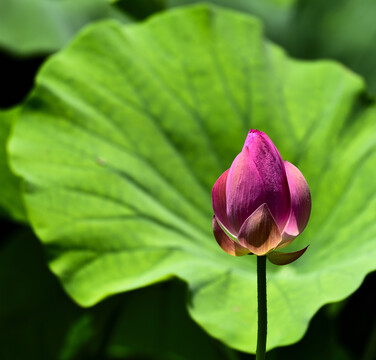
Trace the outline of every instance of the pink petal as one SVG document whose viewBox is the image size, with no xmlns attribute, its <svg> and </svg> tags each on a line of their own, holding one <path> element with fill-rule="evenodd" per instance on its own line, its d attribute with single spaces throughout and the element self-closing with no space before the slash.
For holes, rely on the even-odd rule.
<svg viewBox="0 0 376 360">
<path fill-rule="evenodd" d="M 233 256 L 242 256 L 250 253 L 250 251 L 242 246 L 234 240 L 229 237 L 224 231 L 219 224 L 214 215 L 212 223 L 213 227 L 213 232 L 217 242 L 222 249 L 229 254 Z"/>
<path fill-rule="evenodd" d="M 266 255 L 268 256 L 269 261 L 276 265 L 285 265 L 290 263 L 296 260 L 304 254 L 304 253 L 307 249 L 309 245 L 303 249 L 300 250 L 295 252 L 285 253 L 274 251 Z"/>
<path fill-rule="evenodd" d="M 259 173 L 264 183 L 264 190 L 266 194 L 266 202 L 270 211 L 282 232 L 290 215 L 291 206 L 290 193 L 284 163 L 278 150 L 268 136 L 264 133 L 260 131 L 260 136 L 254 137 L 251 143 L 248 143 L 248 148 Z"/>
<path fill-rule="evenodd" d="M 288 220 L 290 213 L 290 194 L 284 165 L 281 157 L 278 151 L 270 139 L 263 133 L 253 129 L 249 133 L 242 151 L 235 159 L 230 168 L 228 175 L 226 184 L 227 206 L 227 215 L 230 222 L 238 232 L 243 223 L 261 204 L 266 203 L 270 210 L 281 231 L 285 226 Z"/>
<path fill-rule="evenodd" d="M 258 136 L 262 136 L 263 133 L 256 129 L 251 129 L 248 133 L 244 144 L 243 149 L 246 147 L 250 147 L 252 143 L 253 140 Z"/>
<path fill-rule="evenodd" d="M 298 168 L 285 160 L 285 165 L 291 196 L 291 212 L 289 220 L 284 230 L 282 243 L 280 244 L 282 247 L 286 246 L 293 241 L 293 239 L 303 231 L 307 224 L 310 216 L 311 208 L 311 198 L 308 185 L 304 177 Z"/>
<path fill-rule="evenodd" d="M 225 227 L 227 231 L 234 235 L 238 234 L 237 233 L 228 219 L 226 211 L 226 183 L 228 175 L 229 169 L 220 176 L 214 185 L 212 191 L 212 202 L 214 213 L 219 222 Z"/>
<path fill-rule="evenodd" d="M 249 154 L 248 148 L 245 148 L 234 160 L 229 170 L 226 186 L 227 204 L 227 216 L 234 229 L 234 234 L 237 234 L 245 220 L 266 200 L 263 190 L 263 182 L 258 173 L 256 167 Z"/>
<path fill-rule="evenodd" d="M 278 226 L 272 216 L 267 205 L 264 203 L 253 213 L 246 219 L 239 232 L 238 237 L 239 243 L 250 250 L 253 253 L 259 256 L 263 255 L 276 248 L 282 238 Z"/>
</svg>

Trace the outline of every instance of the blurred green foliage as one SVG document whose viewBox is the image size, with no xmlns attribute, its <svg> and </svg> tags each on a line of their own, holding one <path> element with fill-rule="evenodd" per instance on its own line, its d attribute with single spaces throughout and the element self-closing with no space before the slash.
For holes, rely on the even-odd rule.
<svg viewBox="0 0 376 360">
<path fill-rule="evenodd" d="M 300 1 L 294 11 L 290 21 L 288 31 L 280 38 L 280 43 L 294 56 L 307 59 L 332 58 L 341 62 L 364 77 L 370 93 L 376 96 L 376 48 L 375 44 L 376 40 L 376 2 L 372 0 L 334 0 L 330 1 L 322 0 Z"/>
<path fill-rule="evenodd" d="M 7 189 L 2 191 L 0 199 L 0 211 L 3 217 L 9 217 L 19 222 L 27 222 L 21 191 L 21 180 L 15 176 L 9 167 L 6 151 L 7 142 L 12 126 L 19 116 L 20 108 L 16 107 L 11 109 L 2 111 L 0 109 L 0 145 L 1 143 L 0 152 L 0 189 Z"/>
<path fill-rule="evenodd" d="M 0 112 L 0 180 L 1 192 L 0 203 L 3 233 L 0 251 L 1 335 L 0 357 L 6 359 L 200 359 L 246 359 L 250 356 L 232 350 L 206 335 L 188 316 L 183 302 L 188 303 L 192 315 L 217 337 L 224 328 L 231 329 L 234 325 L 220 318 L 233 305 L 220 303 L 213 309 L 213 297 L 233 295 L 237 276 L 222 281 L 220 276 L 211 288 L 195 286 L 190 291 L 201 295 L 192 298 L 183 283 L 175 281 L 111 297 L 89 309 L 81 309 L 66 296 L 55 277 L 49 273 L 41 248 L 32 234 L 9 221 L 29 222 L 23 206 L 20 180 L 9 169 L 6 144 L 19 115 L 20 107 Z M 277 273 L 270 267 L 270 298 L 298 280 L 308 267 L 320 269 L 320 276 L 303 282 L 293 292 L 305 294 L 297 299 L 282 300 L 292 308 L 271 316 L 287 326 L 291 340 L 307 325 L 308 316 L 298 331 L 294 323 L 300 300 L 315 303 L 318 298 L 335 300 L 352 292 L 367 272 L 375 268 L 371 256 L 374 247 L 372 222 L 375 212 L 372 197 L 375 181 L 372 175 L 375 113 L 373 100 L 365 94 L 360 81 L 341 67 L 325 63 L 307 66 L 284 57 L 283 53 L 267 44 L 269 65 L 264 68 L 255 54 L 245 54 L 243 59 L 252 59 L 254 84 L 264 83 L 263 73 L 276 76 L 288 116 L 292 119 L 297 137 L 304 139 L 299 146 L 276 139 L 283 134 L 284 120 L 277 115 L 281 100 L 276 96 L 270 109 L 257 110 L 257 106 L 265 106 L 263 92 L 273 98 L 273 86 L 263 89 L 257 87 L 253 108 L 257 126 L 273 135 L 285 158 L 299 164 L 309 179 L 317 208 L 313 212 L 311 224 L 300 242 L 326 243 L 326 250 L 311 247 L 304 265 Z M 168 36 L 169 42 L 156 54 L 145 52 L 147 47 L 154 49 L 156 45 L 146 41 L 147 25 L 127 43 L 111 50 L 112 36 L 102 38 L 102 53 L 98 41 L 106 32 L 101 30 L 93 42 L 83 43 L 84 33 L 75 41 L 77 52 L 67 49 L 55 60 L 48 61 L 38 80 L 37 92 L 27 103 L 21 118 L 35 149 L 22 140 L 22 151 L 13 155 L 15 164 L 25 155 L 31 158 L 22 165 L 27 174 L 28 205 L 34 229 L 42 240 L 48 239 L 47 253 L 49 261 L 66 253 L 65 265 L 85 266 L 88 254 L 76 258 L 72 245 L 82 245 L 82 237 L 71 238 L 82 231 L 94 236 L 96 247 L 104 237 L 110 247 L 118 241 L 119 233 L 112 224 L 103 238 L 94 226 L 88 231 L 87 224 L 80 229 L 81 215 L 96 210 L 96 215 L 105 213 L 105 207 L 95 208 L 87 195 L 82 198 L 82 207 L 71 209 L 77 199 L 66 198 L 63 207 L 48 186 L 75 182 L 67 169 L 103 148 L 88 134 L 56 128 L 58 116 L 75 119 L 76 110 L 84 105 L 84 119 L 96 126 L 107 123 L 85 107 L 92 102 L 111 119 L 124 115 L 114 98 L 109 102 L 107 91 L 119 90 L 119 99 L 130 97 L 122 82 L 125 77 L 137 91 L 136 99 L 147 99 L 149 103 L 143 103 L 168 130 L 168 137 L 191 162 L 193 168 L 205 160 L 179 147 L 183 144 L 172 125 L 187 121 L 177 113 L 176 98 L 161 112 L 162 89 L 150 94 L 147 89 L 157 85 L 145 76 L 151 68 L 142 66 L 141 58 L 160 59 L 166 68 L 158 68 L 158 61 L 151 63 L 170 78 L 178 96 L 190 80 L 205 87 L 205 72 L 196 66 L 206 59 L 199 50 L 184 61 L 182 69 L 174 69 L 181 54 L 186 56 L 189 36 L 184 38 L 179 56 L 174 40 L 184 37 L 183 23 L 178 22 L 173 32 L 157 35 L 158 41 Z M 257 16 L 263 20 L 267 36 L 284 47 L 293 56 L 304 59 L 335 58 L 365 77 L 369 92 L 376 92 L 375 47 L 375 2 L 371 0 L 299 1 L 213 0 L 212 3 Z M 2 104 L 15 103 L 10 98 L 14 84 L 23 89 L 27 69 L 36 54 L 50 54 L 65 46 L 81 27 L 97 19 L 116 18 L 124 22 L 142 20 L 156 12 L 167 12 L 169 8 L 197 2 L 188 0 L 117 1 L 116 7 L 105 1 L 0 0 L 0 55 L 2 82 Z M 359 359 L 370 360 L 374 358 L 375 318 L 374 276 L 369 278 L 365 286 L 333 312 L 322 310 L 314 318 L 306 336 L 296 346 L 272 350 L 269 354 L 270 359 Z M 115 291 L 105 291 L 80 273 L 64 268 L 60 275 L 66 289 L 73 294 L 82 285 L 81 292 L 109 295 Z M 94 160 L 99 172 L 92 175 L 96 190 L 101 189 L 98 173 L 114 172 L 113 179 L 126 169 L 99 154 Z M 91 129 L 121 143 L 125 133 L 137 135 L 137 123 L 117 133 L 105 127 Z M 114 254 L 92 273 L 104 278 L 116 276 L 111 269 L 131 266 L 114 265 Z M 207 118 L 225 119 L 232 113 L 224 110 L 225 98 L 215 111 L 199 106 L 196 110 Z M 201 97 L 195 98 L 196 104 L 219 94 L 215 79 L 207 78 L 207 91 L 194 89 Z M 230 162 L 242 142 L 240 131 L 229 147 L 220 149 L 225 163 Z M 233 109 L 240 104 L 237 96 L 242 91 L 234 86 L 240 78 L 227 77 L 233 70 L 227 70 L 223 75 L 235 100 Z M 149 262 L 149 274 L 138 278 L 140 262 L 131 287 L 148 283 L 147 276 L 157 279 L 160 274 Z M 334 159 L 320 183 L 318 167 L 308 165 L 323 157 Z M 227 27 L 224 43 L 218 42 L 220 50 L 227 40 L 236 43 L 241 38 L 235 28 Z M 209 213 L 210 182 L 217 176 L 212 172 L 211 178 L 202 177 L 208 192 L 202 198 Z M 113 184 L 106 190 L 119 199 L 122 186 Z M 149 229 L 146 225 L 132 241 L 145 241 Z M 240 56 L 254 40 L 251 36 L 238 47 Z M 55 156 L 65 130 L 67 134 L 64 151 Z M 76 88 L 72 83 L 86 79 L 95 87 L 89 92 L 85 82 Z M 203 279 L 214 276 L 207 265 L 203 265 Z M 335 216 L 326 218 L 326 211 L 336 202 Z M 252 282 L 251 266 L 247 265 L 245 283 Z M 104 81 L 103 74 L 113 74 L 111 78 L 102 83 L 103 93 L 95 86 Z M 57 226 L 66 220 L 73 225 L 67 230 Z M 85 152 L 75 153 L 79 147 L 72 140 L 82 142 Z M 178 201 L 175 215 L 186 211 Z M 175 113 L 175 122 L 168 123 L 168 112 Z M 120 238 L 133 229 L 124 225 Z M 223 263 L 236 269 L 231 257 Z M 180 70 L 189 72 L 190 77 L 177 76 Z M 306 139 L 303 132 L 308 129 L 314 134 Z M 199 266 L 196 261 L 190 268 L 194 274 Z M 243 296 L 251 302 L 255 300 L 251 293 Z M 52 118 L 50 133 L 44 125 Z M 60 155 L 64 160 L 55 167 L 54 163 Z M 236 57 L 224 51 L 223 59 Z M 325 138 L 335 130 L 335 140 Z M 114 212 L 108 215 L 119 214 L 119 207 L 113 207 Z M 24 90 L 19 90 L 19 100 L 25 96 Z M 155 36 L 153 26 L 149 25 L 151 37 Z M 314 283 L 320 286 L 313 297 Z M 132 204 L 137 192 L 130 192 Z M 51 266 L 57 273 L 61 264 Z M 81 285 L 71 285 L 81 277 Z M 8 236 L 7 228 L 17 229 Z M 226 340 L 234 347 L 234 338 Z M 242 327 L 252 332 L 248 324 Z M 162 190 L 157 196 L 167 195 Z"/>
<path fill-rule="evenodd" d="M 141 290 L 131 292 L 107 300 L 91 309 L 82 309 L 71 301 L 63 291 L 57 280 L 47 268 L 41 246 L 29 229 L 20 229 L 13 232 L 1 247 L 0 256 L 0 324 L 0 358 L 5 360 L 10 359 L 66 360 L 120 358 L 165 359 L 181 359 L 185 360 L 198 359 L 201 355 L 208 359 L 228 358 L 231 351 L 217 341 L 211 338 L 190 319 L 185 308 L 186 285 L 177 281 L 172 281 Z"/>
<path fill-rule="evenodd" d="M 20 229 L 10 234 L 0 248 L 0 334 L 0 358 L 5 360 L 9 359 L 57 359 L 58 352 L 63 342 L 65 334 L 81 310 L 62 291 L 57 281 L 47 269 L 40 245 L 29 229 Z"/>
<path fill-rule="evenodd" d="M 19 56 L 26 56 L 51 53 L 63 47 L 73 37 L 75 33 L 85 25 L 93 21 L 106 18 L 117 18 L 126 22 L 130 21 L 130 18 L 125 14 L 119 12 L 105 0 L 0 0 L 0 47 L 10 52 Z"/>
</svg>

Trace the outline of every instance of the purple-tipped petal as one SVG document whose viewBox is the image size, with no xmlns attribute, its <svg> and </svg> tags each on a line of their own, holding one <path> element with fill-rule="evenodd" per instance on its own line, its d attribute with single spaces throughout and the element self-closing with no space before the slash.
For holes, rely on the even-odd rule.
<svg viewBox="0 0 376 360">
<path fill-rule="evenodd" d="M 256 129 L 252 129 L 248 132 L 243 148 L 252 146 L 252 143 L 254 139 L 258 136 L 262 136 L 263 133 Z"/>
<path fill-rule="evenodd" d="M 250 250 L 242 246 L 234 240 L 229 237 L 224 231 L 219 224 L 215 216 L 213 216 L 212 225 L 213 223 L 213 232 L 216 240 L 219 245 L 224 251 L 233 256 L 241 256 L 246 255 L 250 253 Z"/>
<path fill-rule="evenodd" d="M 268 256 L 269 261 L 276 265 L 285 265 L 290 263 L 296 260 L 302 256 L 307 249 L 309 245 L 303 249 L 300 250 L 295 252 L 285 253 L 274 251 L 266 255 Z"/>
<path fill-rule="evenodd" d="M 212 202 L 214 213 L 219 222 L 225 227 L 227 231 L 234 235 L 237 233 L 229 221 L 227 216 L 226 207 L 226 184 L 229 168 L 220 176 L 214 185 L 212 191 Z"/>
<path fill-rule="evenodd" d="M 230 222 L 238 232 L 243 223 L 261 204 L 266 203 L 270 211 L 282 232 L 288 220 L 291 208 L 290 199 L 290 194 L 284 165 L 281 157 L 278 151 L 270 139 L 263 133 L 252 129 L 249 133 L 242 151 L 235 159 L 230 168 L 228 175 L 226 184 L 227 206 L 227 215 Z"/>
<path fill-rule="evenodd" d="M 308 185 L 303 175 L 297 167 L 286 161 L 285 160 L 285 165 L 291 196 L 291 212 L 289 220 L 283 232 L 283 242 L 280 244 L 283 248 L 293 241 L 295 237 L 299 235 L 303 231 L 307 224 L 310 216 L 311 208 L 311 197 Z"/>
<path fill-rule="evenodd" d="M 239 232 L 238 237 L 239 243 L 250 250 L 254 254 L 259 256 L 263 255 L 276 248 L 282 238 L 278 227 L 266 204 L 264 203 L 249 216 L 243 224 Z"/>
<path fill-rule="evenodd" d="M 282 232 L 289 218 L 291 207 L 290 192 L 284 163 L 279 152 L 274 144 L 266 134 L 262 132 L 259 132 L 260 136 L 254 136 L 251 140 L 247 142 L 250 153 L 256 166 L 261 178 L 264 180 L 264 191 L 266 195 L 266 202 L 270 211 Z"/>
<path fill-rule="evenodd" d="M 229 170 L 226 186 L 227 204 L 227 216 L 234 229 L 234 234 L 238 233 L 243 223 L 261 204 L 266 202 L 263 190 L 263 181 L 258 174 L 257 169 L 249 154 L 248 148 L 245 148 L 234 160 Z"/>
</svg>

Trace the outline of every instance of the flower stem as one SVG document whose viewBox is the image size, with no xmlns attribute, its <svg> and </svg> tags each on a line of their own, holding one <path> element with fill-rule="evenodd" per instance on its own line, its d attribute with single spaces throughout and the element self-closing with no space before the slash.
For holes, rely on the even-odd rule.
<svg viewBox="0 0 376 360">
<path fill-rule="evenodd" d="M 258 306 L 258 328 L 257 341 L 256 360 L 264 360 L 266 352 L 267 326 L 267 306 L 266 283 L 266 256 L 257 256 L 257 284 Z"/>
</svg>

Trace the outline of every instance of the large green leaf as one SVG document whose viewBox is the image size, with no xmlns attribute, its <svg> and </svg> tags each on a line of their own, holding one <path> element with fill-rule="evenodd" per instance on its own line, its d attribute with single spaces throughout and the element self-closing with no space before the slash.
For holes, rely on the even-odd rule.
<svg viewBox="0 0 376 360">
<path fill-rule="evenodd" d="M 223 6 L 258 16 L 265 25 L 265 32 L 271 39 L 286 48 L 290 54 L 299 58 L 311 59 L 324 58 L 330 58 L 337 59 L 364 77 L 371 92 L 376 95 L 376 73 L 374 65 L 376 61 L 376 47 L 372 46 L 376 35 L 376 24 L 374 20 L 376 8 L 376 2 L 372 0 L 360 0 L 356 1 L 350 0 L 306 0 L 302 1 L 292 0 L 206 0 L 206 2 Z M 200 2 L 200 0 L 145 0 L 134 2 L 126 0 L 109 0 L 118 4 L 126 11 L 139 18 L 143 18 L 162 9 Z"/>
<path fill-rule="evenodd" d="M 4 0 L 0 0 L 0 47 L 18 55 L 26 55 L 42 53 L 49 53 L 58 50 L 68 42 L 79 29 L 89 22 L 94 20 L 112 17 L 117 17 L 127 21 L 127 16 L 118 14 L 110 5 L 106 0 Z"/>
<path fill-rule="evenodd" d="M 28 101 L 16 126 L 10 146 L 13 167 L 26 179 L 26 200 L 33 227 L 46 246 L 52 271 L 58 275 L 69 294 L 82 305 L 89 306 L 112 294 L 144 286 L 176 275 L 189 283 L 190 295 L 189 310 L 194 319 L 213 336 L 238 349 L 251 352 L 255 350 L 256 332 L 256 269 L 254 257 L 232 258 L 218 247 L 211 232 L 211 186 L 241 149 L 248 130 L 252 127 L 265 131 L 279 148 L 283 157 L 299 166 L 310 184 L 313 200 L 312 218 L 303 235 L 291 245 L 291 250 L 312 244 L 303 258 L 287 267 L 268 266 L 269 348 L 297 341 L 303 334 L 311 317 L 323 304 L 346 297 L 358 287 L 366 273 L 376 268 L 375 183 L 376 106 L 363 98 L 364 84 L 359 78 L 338 64 L 326 61 L 311 63 L 291 60 L 281 50 L 264 39 L 258 21 L 250 17 L 217 8 L 200 6 L 178 9 L 155 17 L 141 25 L 122 26 L 112 20 L 85 29 L 70 46 L 47 62 L 39 74 L 35 91 Z"/>
<path fill-rule="evenodd" d="M 20 108 L 16 107 L 8 110 L 0 110 L 0 214 L 10 217 L 18 221 L 27 222 L 23 201 L 21 194 L 21 179 L 15 176 L 11 171 L 8 164 L 6 149 L 7 141 L 11 131 L 12 125 L 16 120 L 20 112 Z"/>
</svg>

